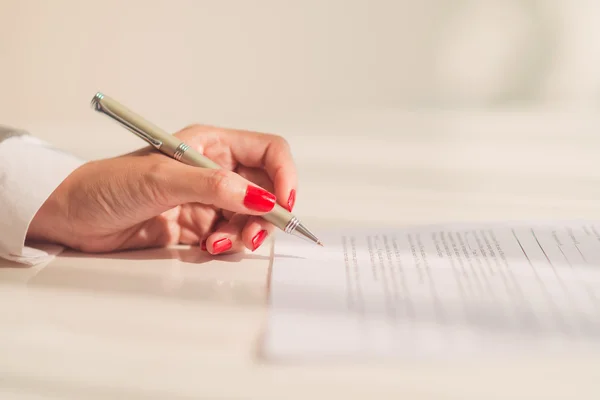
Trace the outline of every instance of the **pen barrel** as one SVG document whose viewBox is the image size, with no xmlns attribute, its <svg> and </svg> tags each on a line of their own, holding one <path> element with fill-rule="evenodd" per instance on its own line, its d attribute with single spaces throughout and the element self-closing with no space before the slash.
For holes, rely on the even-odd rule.
<svg viewBox="0 0 600 400">
<path fill-rule="evenodd" d="M 135 113 L 113 99 L 101 93 L 96 93 L 91 103 L 93 108 L 97 111 L 102 113 L 110 117 L 157 149 L 160 149 L 165 141 L 169 141 L 170 135 L 157 126 L 151 123 L 139 115 Z"/>
<path fill-rule="evenodd" d="M 207 168 L 212 169 L 221 169 L 222 167 L 213 161 L 196 151 L 192 149 L 188 150 L 187 145 L 180 141 L 176 139 L 177 143 L 169 144 L 170 150 L 174 153 L 173 157 L 185 164 L 192 166 Z"/>
</svg>

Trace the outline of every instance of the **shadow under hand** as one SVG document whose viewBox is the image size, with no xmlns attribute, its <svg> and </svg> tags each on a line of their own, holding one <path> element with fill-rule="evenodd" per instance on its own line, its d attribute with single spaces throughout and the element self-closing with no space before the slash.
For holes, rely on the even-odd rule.
<svg viewBox="0 0 600 400">
<path fill-rule="evenodd" d="M 169 247 L 100 254 L 90 254 L 67 250 L 25 283 L 30 287 L 64 290 L 94 295 L 146 296 L 177 300 L 215 302 L 222 304 L 244 306 L 263 306 L 267 303 L 268 281 L 267 268 L 271 259 L 270 255 L 239 253 L 215 257 L 197 247 Z M 302 258 L 286 255 L 274 255 L 283 258 Z M 255 267 L 265 267 L 257 271 Z"/>
<path fill-rule="evenodd" d="M 118 252 L 93 254 L 81 253 L 73 251 L 66 251 L 59 257 L 63 258 L 96 259 L 119 260 L 177 260 L 185 263 L 200 264 L 216 260 L 223 262 L 237 263 L 246 260 L 270 260 L 268 256 L 253 254 L 237 253 L 215 257 L 197 247 L 183 247 L 181 248 L 173 247 L 167 248 L 155 248 L 139 250 L 131 250 Z"/>
</svg>

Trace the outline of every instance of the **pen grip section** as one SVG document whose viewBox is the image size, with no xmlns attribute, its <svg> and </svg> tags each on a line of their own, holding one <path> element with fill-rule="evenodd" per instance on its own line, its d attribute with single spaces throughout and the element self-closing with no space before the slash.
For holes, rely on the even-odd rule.
<svg viewBox="0 0 600 400">
<path fill-rule="evenodd" d="M 174 156 L 174 158 L 179 159 L 182 162 L 189 165 L 203 168 L 216 169 L 222 169 L 219 165 L 205 156 L 196 151 L 191 148 L 187 148 L 189 149 L 184 150 L 182 155 L 178 158 Z M 175 143 L 171 144 L 170 145 L 174 154 L 177 154 L 177 151 L 181 151 L 183 146 L 187 146 L 182 142 L 173 137 L 175 139 Z"/>
<path fill-rule="evenodd" d="M 267 214 L 263 216 L 264 219 L 274 225 L 280 229 L 285 231 L 286 228 L 290 222 L 294 217 L 291 213 L 277 203 L 274 208 Z"/>
</svg>

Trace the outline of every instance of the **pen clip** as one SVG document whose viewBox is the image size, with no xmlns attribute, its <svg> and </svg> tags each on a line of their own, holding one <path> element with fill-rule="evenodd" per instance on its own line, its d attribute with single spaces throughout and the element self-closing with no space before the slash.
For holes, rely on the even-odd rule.
<svg viewBox="0 0 600 400">
<path fill-rule="evenodd" d="M 160 149 L 163 143 L 126 121 L 116 114 L 111 111 L 100 102 L 104 96 L 97 94 L 92 101 L 92 105 L 96 111 L 101 112 L 112 118 L 119 123 L 124 127 L 132 132 L 142 139 L 144 140 L 157 149 Z"/>
<path fill-rule="evenodd" d="M 115 116 L 115 119 L 122 124 L 125 128 L 129 130 L 144 140 L 157 149 L 161 147 L 163 143 L 160 141 L 152 137 L 146 133 L 140 130 L 134 126 L 126 122 Z"/>
</svg>

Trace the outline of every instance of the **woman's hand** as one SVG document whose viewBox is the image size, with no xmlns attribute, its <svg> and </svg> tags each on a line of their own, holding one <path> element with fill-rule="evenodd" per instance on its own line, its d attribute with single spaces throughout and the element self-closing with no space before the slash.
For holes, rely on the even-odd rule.
<svg viewBox="0 0 600 400">
<path fill-rule="evenodd" d="M 190 126 L 174 135 L 221 166 L 222 171 L 188 166 L 150 148 L 113 158 L 90 162 L 75 170 L 54 192 L 44 204 L 31 222 L 27 238 L 57 243 L 86 252 L 100 252 L 181 244 L 199 244 L 212 254 L 258 248 L 274 227 L 258 216 L 271 210 L 276 202 L 289 210 L 293 209 L 296 193 L 296 171 L 287 142 L 279 136 L 203 126 Z"/>
</svg>

